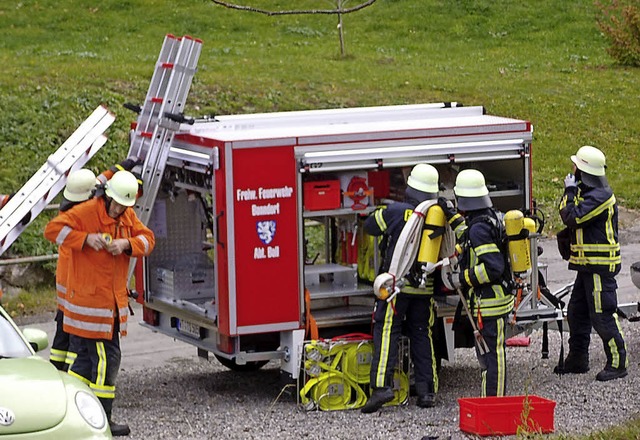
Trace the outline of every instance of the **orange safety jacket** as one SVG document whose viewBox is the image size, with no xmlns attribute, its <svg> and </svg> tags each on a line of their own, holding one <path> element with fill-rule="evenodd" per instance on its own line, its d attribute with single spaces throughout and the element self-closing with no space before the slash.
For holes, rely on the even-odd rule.
<svg viewBox="0 0 640 440">
<path fill-rule="evenodd" d="M 128 307 L 127 277 L 130 258 L 146 256 L 154 249 L 155 239 L 153 232 L 141 223 L 132 208 L 126 209 L 122 215 L 116 219 L 109 217 L 107 212 L 104 198 L 98 197 L 78 205 L 58 215 L 47 224 L 44 235 L 49 240 L 70 251 L 67 267 L 66 288 L 66 301 L 64 313 L 63 330 L 69 334 L 92 339 L 109 339 L 113 338 L 114 317 L 119 315 L 120 331 L 123 337 L 127 335 Z M 114 239 L 127 238 L 131 246 L 131 251 L 129 255 L 125 253 L 115 256 L 104 250 L 96 251 L 84 244 L 89 233 L 109 233 Z"/>
<path fill-rule="evenodd" d="M 64 312 L 66 305 L 66 293 L 67 289 L 66 284 L 68 272 L 68 267 L 71 250 L 67 247 L 58 246 L 58 259 L 56 273 L 57 308 Z M 107 182 L 113 175 L 115 172 L 109 169 L 101 173 L 96 179 L 103 184 Z M 84 202 L 77 202 L 78 204 Z"/>
</svg>

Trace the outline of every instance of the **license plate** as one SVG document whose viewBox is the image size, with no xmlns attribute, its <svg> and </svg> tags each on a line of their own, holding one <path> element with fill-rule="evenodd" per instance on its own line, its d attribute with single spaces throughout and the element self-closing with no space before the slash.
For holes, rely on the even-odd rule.
<svg viewBox="0 0 640 440">
<path fill-rule="evenodd" d="M 180 319 L 178 322 L 177 328 L 180 333 L 196 338 L 200 339 L 200 326 L 192 322 Z"/>
</svg>

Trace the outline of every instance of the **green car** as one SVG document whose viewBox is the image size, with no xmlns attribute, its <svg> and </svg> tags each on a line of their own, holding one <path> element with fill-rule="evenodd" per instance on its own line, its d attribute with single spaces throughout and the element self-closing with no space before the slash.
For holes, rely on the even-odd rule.
<svg viewBox="0 0 640 440">
<path fill-rule="evenodd" d="M 36 329 L 25 329 L 21 332 L 6 311 L 0 305 L 0 439 L 112 439 L 105 413 L 100 403 L 93 393 L 85 384 L 63 372 L 58 371 L 52 364 L 34 353 L 46 348 L 48 344 L 47 333 Z"/>
</svg>

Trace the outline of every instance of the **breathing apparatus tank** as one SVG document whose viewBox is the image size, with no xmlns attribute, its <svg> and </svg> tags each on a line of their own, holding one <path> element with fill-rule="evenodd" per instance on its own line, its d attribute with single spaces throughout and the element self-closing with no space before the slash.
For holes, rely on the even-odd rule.
<svg viewBox="0 0 640 440">
<path fill-rule="evenodd" d="M 441 207 L 437 205 L 433 205 L 428 209 L 425 220 L 425 224 L 423 228 L 420 245 L 417 258 L 420 263 L 433 264 L 437 263 L 442 242 L 444 229 L 446 222 L 446 218 L 444 212 Z"/>
<path fill-rule="evenodd" d="M 529 234 L 536 232 L 536 224 L 534 220 L 525 216 L 520 210 L 510 210 L 504 216 L 505 229 L 508 240 L 509 259 L 513 276 L 517 279 L 522 279 L 526 278 L 531 274 L 532 268 Z"/>
</svg>

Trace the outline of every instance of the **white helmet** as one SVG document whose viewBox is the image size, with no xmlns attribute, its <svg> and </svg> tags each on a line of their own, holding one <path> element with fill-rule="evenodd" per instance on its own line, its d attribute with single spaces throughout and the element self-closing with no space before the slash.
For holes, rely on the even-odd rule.
<svg viewBox="0 0 640 440">
<path fill-rule="evenodd" d="M 483 175 L 480 171 L 472 169 L 467 169 L 460 172 L 457 176 L 454 190 L 457 200 L 458 208 L 462 211 L 469 211 L 492 207 L 492 202 L 488 195 L 489 193 L 485 183 L 485 179 Z"/>
<path fill-rule="evenodd" d="M 416 190 L 427 193 L 438 193 L 439 189 L 438 181 L 439 179 L 439 175 L 437 169 L 432 165 L 424 163 L 420 163 L 413 168 L 407 182 L 408 186 Z"/>
<path fill-rule="evenodd" d="M 63 192 L 64 198 L 71 202 L 80 202 L 88 200 L 92 195 L 92 193 L 95 189 L 97 182 L 95 174 L 90 169 L 81 169 L 71 173 L 68 178 L 66 186 Z"/>
<path fill-rule="evenodd" d="M 576 154 L 571 156 L 571 159 L 578 169 L 585 173 L 595 176 L 605 176 L 606 161 L 605 156 L 602 151 L 592 146 L 585 145 L 581 147 Z"/>
<path fill-rule="evenodd" d="M 138 190 L 138 183 L 136 178 L 130 171 L 117 171 L 105 185 L 105 194 L 121 205 L 126 206 L 133 206 L 135 203 Z"/>
</svg>

